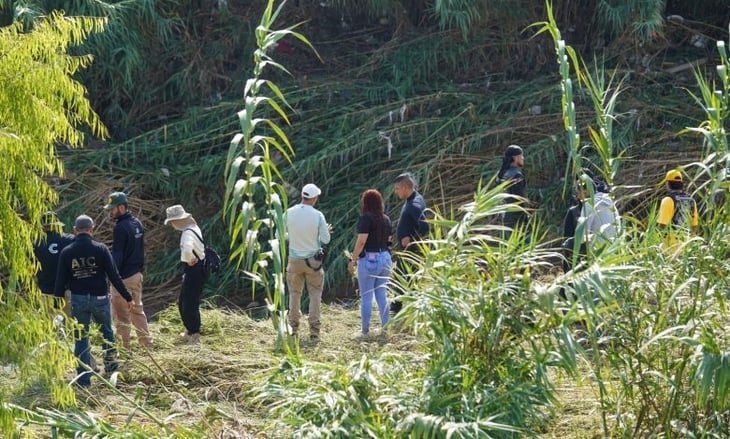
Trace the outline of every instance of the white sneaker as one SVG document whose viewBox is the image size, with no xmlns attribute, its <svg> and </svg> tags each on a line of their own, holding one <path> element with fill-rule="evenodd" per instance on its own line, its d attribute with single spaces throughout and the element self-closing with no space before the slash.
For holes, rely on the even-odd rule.
<svg viewBox="0 0 730 439">
<path fill-rule="evenodd" d="M 200 333 L 196 333 L 189 336 L 189 344 L 199 344 L 201 336 Z"/>
</svg>

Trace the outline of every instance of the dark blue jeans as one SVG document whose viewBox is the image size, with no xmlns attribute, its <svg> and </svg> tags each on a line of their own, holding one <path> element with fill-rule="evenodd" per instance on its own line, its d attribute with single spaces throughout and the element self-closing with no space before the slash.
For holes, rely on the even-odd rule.
<svg viewBox="0 0 730 439">
<path fill-rule="evenodd" d="M 90 350 L 88 334 L 90 324 L 92 320 L 100 325 L 104 343 L 103 347 L 105 370 L 110 373 L 117 370 L 115 342 L 112 326 L 111 313 L 111 303 L 108 295 L 102 296 L 97 296 L 85 294 L 71 294 L 71 310 L 72 316 L 84 328 L 75 330 L 75 344 L 74 353 L 79 361 L 77 369 L 79 376 L 77 383 L 82 386 L 90 386 L 91 375 L 89 371 L 90 363 Z"/>
</svg>

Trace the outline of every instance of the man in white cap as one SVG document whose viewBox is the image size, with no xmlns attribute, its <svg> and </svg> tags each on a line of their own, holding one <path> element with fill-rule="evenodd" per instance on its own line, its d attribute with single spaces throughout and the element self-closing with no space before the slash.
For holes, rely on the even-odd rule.
<svg viewBox="0 0 730 439">
<path fill-rule="evenodd" d="M 289 323 L 291 327 L 292 335 L 298 336 L 299 331 L 301 298 L 305 283 L 309 296 L 309 328 L 311 341 L 319 341 L 321 324 L 320 319 L 320 311 L 324 277 L 323 261 L 313 258 L 323 246 L 329 244 L 331 227 L 326 221 L 323 213 L 314 208 L 322 191 L 316 185 L 309 183 L 304 186 L 301 193 L 302 197 L 301 203 L 289 208 L 286 214 L 286 222 L 289 253 L 286 278 L 290 296 L 289 301 Z"/>
<path fill-rule="evenodd" d="M 184 266 L 184 271 L 182 284 L 178 302 L 178 307 L 181 318 L 186 331 L 181 334 L 183 340 L 194 345 L 200 342 L 201 321 L 199 308 L 206 277 L 202 261 L 205 259 L 205 247 L 202 238 L 202 233 L 195 220 L 180 204 L 166 208 L 166 219 L 164 223 L 182 232 L 180 242 L 181 255 L 180 259 Z"/>
</svg>

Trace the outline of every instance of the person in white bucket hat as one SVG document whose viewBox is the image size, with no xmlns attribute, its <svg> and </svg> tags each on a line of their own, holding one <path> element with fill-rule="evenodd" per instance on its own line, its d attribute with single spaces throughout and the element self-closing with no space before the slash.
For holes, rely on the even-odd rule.
<svg viewBox="0 0 730 439">
<path fill-rule="evenodd" d="M 181 258 L 184 267 L 184 271 L 181 289 L 178 302 L 178 307 L 183 324 L 186 330 L 180 335 L 185 342 L 196 344 L 200 342 L 201 321 L 199 308 L 204 284 L 206 279 L 201 258 L 205 259 L 205 249 L 202 239 L 202 233 L 195 220 L 191 214 L 185 211 L 182 205 L 174 205 L 166 208 L 166 217 L 164 224 L 182 232 L 180 240 Z"/>
</svg>

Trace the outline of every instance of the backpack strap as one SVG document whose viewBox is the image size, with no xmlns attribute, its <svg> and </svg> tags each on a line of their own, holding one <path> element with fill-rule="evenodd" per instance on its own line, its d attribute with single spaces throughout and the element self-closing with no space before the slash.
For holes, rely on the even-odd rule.
<svg viewBox="0 0 730 439">
<path fill-rule="evenodd" d="M 183 230 L 188 230 L 192 232 L 200 241 L 205 247 L 206 244 L 203 238 L 192 228 L 187 228 Z"/>
<path fill-rule="evenodd" d="M 311 269 L 317 271 L 322 270 L 324 266 L 324 261 L 321 262 L 319 266 L 320 267 L 314 267 L 310 264 L 309 259 L 311 258 L 307 258 L 306 260 L 305 258 L 305 264 Z"/>
</svg>

